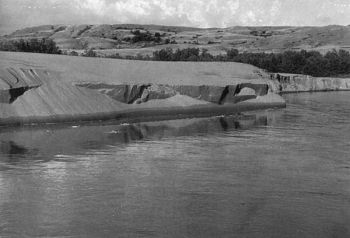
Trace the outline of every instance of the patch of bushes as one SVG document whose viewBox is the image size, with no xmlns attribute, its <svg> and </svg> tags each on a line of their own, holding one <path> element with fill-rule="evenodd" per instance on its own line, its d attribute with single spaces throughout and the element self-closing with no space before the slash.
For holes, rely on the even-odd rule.
<svg viewBox="0 0 350 238">
<path fill-rule="evenodd" d="M 306 74 L 318 77 L 336 76 L 348 74 L 350 73 L 350 53 L 344 50 L 335 51 L 335 50 L 329 52 L 324 55 L 316 51 L 307 51 L 303 50 L 299 52 L 293 51 L 287 51 L 283 53 L 275 54 L 271 54 L 259 53 L 261 54 L 245 53 L 239 54 L 231 59 L 233 61 L 251 64 L 271 72 L 293 73 L 298 74 Z"/>
<path fill-rule="evenodd" d="M 61 54 L 62 52 L 56 45 L 56 44 L 53 40 L 45 38 L 40 39 L 32 38 L 34 39 L 24 40 L 24 39 L 9 41 L 0 42 L 0 50 L 5 51 L 29 52 L 38 53 L 57 54 Z"/>
<path fill-rule="evenodd" d="M 147 31 L 146 32 L 142 32 L 139 30 L 135 30 L 130 32 L 135 36 L 133 38 L 129 39 L 132 43 L 143 42 L 153 42 L 160 43 L 161 41 L 161 37 L 160 33 L 156 32 L 154 35 Z"/>
<path fill-rule="evenodd" d="M 71 56 L 79 56 L 78 52 L 74 51 L 72 51 L 68 54 Z"/>
<path fill-rule="evenodd" d="M 153 60 L 160 61 L 202 61 L 201 58 L 200 50 L 197 48 L 178 49 L 174 52 L 172 48 L 167 48 L 157 51 L 153 52 Z"/>
<path fill-rule="evenodd" d="M 95 51 L 93 51 L 95 50 L 91 48 L 89 49 L 84 51 L 84 54 L 83 52 L 82 56 L 87 57 L 97 57 L 97 55 Z"/>
</svg>

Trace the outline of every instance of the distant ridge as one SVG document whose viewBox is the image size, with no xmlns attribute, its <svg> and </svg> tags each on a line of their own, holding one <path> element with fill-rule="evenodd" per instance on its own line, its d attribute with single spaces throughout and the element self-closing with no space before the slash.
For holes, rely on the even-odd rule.
<svg viewBox="0 0 350 238">
<path fill-rule="evenodd" d="M 213 55 L 222 53 L 231 48 L 235 48 L 242 52 L 261 52 L 272 53 L 281 52 L 287 50 L 315 50 L 323 53 L 333 49 L 341 49 L 350 50 L 350 26 L 331 25 L 319 27 L 307 26 L 300 27 L 286 26 L 262 26 L 258 27 L 250 26 L 236 26 L 225 28 L 203 28 L 176 26 L 148 25 L 132 24 L 116 24 L 110 25 L 106 24 L 94 25 L 82 24 L 84 25 L 46 25 L 30 27 L 14 31 L 13 33 L 0 37 L 0 42 L 4 42 L 21 39 L 44 38 L 49 38 L 55 41 L 58 46 L 63 50 L 70 51 L 78 51 L 92 48 L 103 55 L 113 54 L 130 55 L 150 55 L 153 51 L 168 47 L 175 49 L 180 48 L 186 48 L 190 47 L 207 49 Z"/>
</svg>

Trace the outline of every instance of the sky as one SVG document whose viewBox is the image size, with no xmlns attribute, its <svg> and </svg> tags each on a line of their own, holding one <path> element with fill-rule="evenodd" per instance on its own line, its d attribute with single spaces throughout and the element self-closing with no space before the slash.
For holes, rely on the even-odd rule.
<svg viewBox="0 0 350 238">
<path fill-rule="evenodd" d="M 295 26 L 318 26 L 335 24 L 350 25 L 350 0 L 0 0 L 0 34 L 6 34 L 18 29 L 30 26 L 53 24 L 107 24 L 130 23 L 206 27 L 226 27 L 239 25 L 250 26 L 282 25 Z"/>
</svg>

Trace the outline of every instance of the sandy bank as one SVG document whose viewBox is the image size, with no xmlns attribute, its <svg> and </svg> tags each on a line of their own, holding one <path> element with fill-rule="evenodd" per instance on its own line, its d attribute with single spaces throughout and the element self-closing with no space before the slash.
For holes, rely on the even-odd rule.
<svg viewBox="0 0 350 238">
<path fill-rule="evenodd" d="M 121 122 L 130 122 L 169 119 L 174 118 L 209 116 L 227 114 L 234 114 L 242 111 L 263 109 L 274 107 L 286 107 L 283 99 L 277 95 L 268 93 L 268 75 L 258 68 L 248 65 L 233 63 L 183 63 L 127 61 L 119 60 L 35 54 L 0 52 L 0 125 L 18 125 L 38 123 L 55 123 L 100 120 L 117 120 Z"/>
</svg>

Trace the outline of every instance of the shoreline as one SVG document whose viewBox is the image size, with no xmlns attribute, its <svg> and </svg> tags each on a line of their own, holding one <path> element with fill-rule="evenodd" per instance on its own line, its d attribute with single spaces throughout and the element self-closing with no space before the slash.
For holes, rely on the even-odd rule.
<svg viewBox="0 0 350 238">
<path fill-rule="evenodd" d="M 11 52 L 0 52 L 0 127 L 9 127 L 39 124 L 78 123 L 90 123 L 96 121 L 114 121 L 120 123 L 128 123 L 186 118 L 205 117 L 236 114 L 242 112 L 286 107 L 286 103 L 280 95 L 294 93 L 344 91 L 350 91 L 350 78 L 316 78 L 305 75 L 281 74 L 270 74 L 254 66 L 240 63 L 228 62 L 202 62 L 198 63 L 142 61 L 90 58 Z"/>
<path fill-rule="evenodd" d="M 113 120 L 121 122 L 131 122 L 210 116 L 229 115 L 250 110 L 258 110 L 277 107 L 282 108 L 286 107 L 286 103 L 280 95 L 293 93 L 343 91 L 350 91 L 350 78 L 317 78 L 305 75 L 285 74 L 270 74 L 263 70 L 251 65 L 231 62 L 169 62 L 121 60 L 113 59 L 76 57 L 60 55 L 54 55 L 11 52 L 0 52 L 0 126 L 21 126 L 31 124 L 69 123 Z"/>
<path fill-rule="evenodd" d="M 326 89 L 322 90 L 318 90 L 302 91 L 283 91 L 278 93 L 279 95 L 292 94 L 309 93 L 319 93 L 336 92 L 350 92 L 350 89 Z"/>
<path fill-rule="evenodd" d="M 181 107 L 146 108 L 121 110 L 122 111 L 115 111 L 91 114 L 83 114 L 74 116 L 70 115 L 59 115 L 43 117 L 30 117 L 24 118 L 22 117 L 0 118 L 0 127 L 7 127 L 28 126 L 48 124 L 72 124 L 79 123 L 86 124 L 99 121 L 102 122 L 107 122 L 111 121 L 119 123 L 132 123 L 152 121 L 158 121 L 174 119 L 192 118 L 207 117 L 225 115 L 234 115 L 242 112 L 281 108 L 286 108 L 286 102 L 278 102 L 264 103 L 254 102 L 244 103 L 219 105 L 209 104 Z"/>
</svg>

